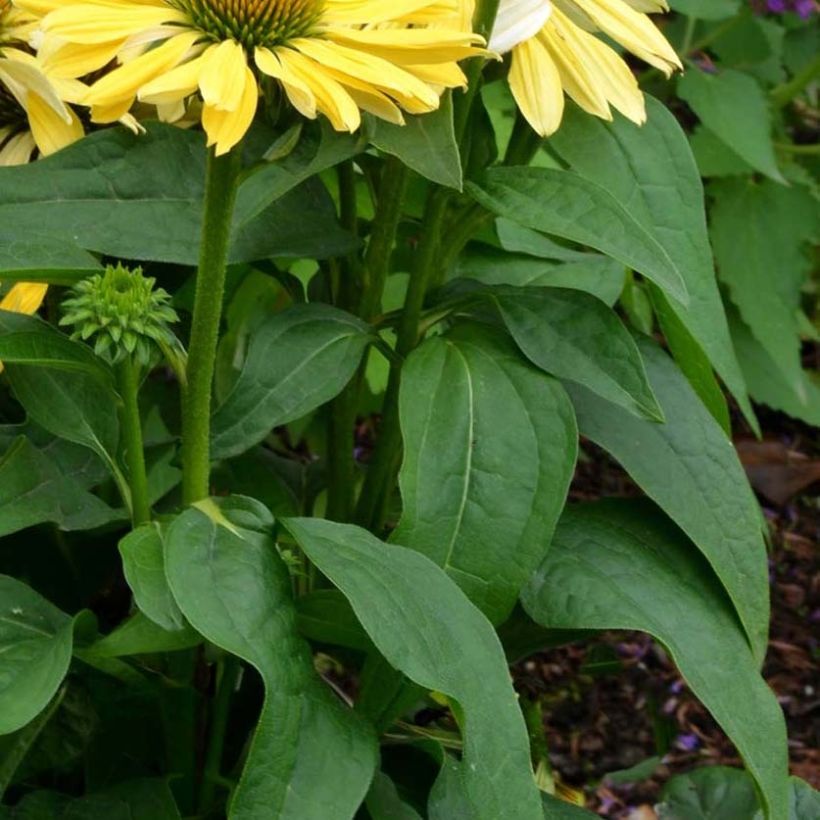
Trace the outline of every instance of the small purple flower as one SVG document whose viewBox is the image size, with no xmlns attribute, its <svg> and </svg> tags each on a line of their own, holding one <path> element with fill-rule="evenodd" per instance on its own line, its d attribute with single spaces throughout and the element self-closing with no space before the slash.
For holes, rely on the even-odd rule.
<svg viewBox="0 0 820 820">
<path fill-rule="evenodd" d="M 818 5 L 817 0 L 750 0 L 753 9 L 758 13 L 762 13 L 783 14 L 793 12 L 797 14 L 803 19 L 807 19 L 818 10 Z"/>
<path fill-rule="evenodd" d="M 695 752 L 701 745 L 699 738 L 693 733 L 679 735 L 675 742 L 676 746 L 683 751 L 688 752 Z"/>
</svg>

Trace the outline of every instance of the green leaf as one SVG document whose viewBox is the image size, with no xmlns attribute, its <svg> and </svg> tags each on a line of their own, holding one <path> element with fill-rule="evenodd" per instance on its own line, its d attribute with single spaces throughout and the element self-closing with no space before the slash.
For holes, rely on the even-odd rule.
<svg viewBox="0 0 820 820">
<path fill-rule="evenodd" d="M 747 397 L 745 384 L 732 344 L 715 273 L 715 267 L 707 228 L 703 186 L 684 133 L 674 116 L 657 100 L 647 97 L 648 122 L 640 128 L 619 115 L 611 125 L 569 106 L 561 129 L 551 140 L 551 144 L 578 173 L 604 186 L 620 203 L 627 203 L 631 214 L 663 247 L 684 278 L 690 299 L 687 306 L 670 296 L 670 304 L 675 314 L 708 356 L 716 370 L 740 404 L 745 415 L 754 423 L 754 414 Z"/>
<path fill-rule="evenodd" d="M 567 386 L 575 406 L 581 433 L 611 453 L 643 489 L 674 520 L 705 555 L 735 605 L 756 657 L 762 662 L 767 644 L 769 609 L 767 560 L 760 511 L 733 445 L 668 356 L 650 340 L 638 341 L 653 387 L 668 421 L 661 425 L 639 419 L 581 388 Z"/>
<path fill-rule="evenodd" d="M 155 523 L 148 523 L 134 530 L 119 542 L 119 551 L 122 557 L 124 573 L 138 607 L 148 618 L 164 629 L 172 632 L 184 629 L 187 624 L 173 597 L 166 578 L 163 538 L 159 525 Z"/>
<path fill-rule="evenodd" d="M 497 285 L 568 288 L 584 291 L 591 294 L 610 306 L 615 304 L 623 288 L 624 270 L 620 263 L 599 254 L 585 253 L 570 261 L 539 258 L 522 254 L 512 254 L 485 246 L 481 246 L 461 255 L 456 265 L 455 275 L 475 280 L 486 285 Z"/>
<path fill-rule="evenodd" d="M 344 595 L 335 589 L 317 589 L 306 595 L 299 597 L 296 602 L 297 620 L 300 633 L 306 638 L 314 642 L 331 644 L 365 652 L 373 651 L 373 646 Z"/>
<path fill-rule="evenodd" d="M 298 144 L 287 156 L 257 168 L 243 181 L 237 198 L 235 223 L 239 226 L 246 226 L 252 223 L 275 201 L 311 177 L 354 156 L 362 150 L 364 141 L 361 136 L 336 132 L 324 119 L 314 124 L 308 124 L 303 127 Z"/>
<path fill-rule="evenodd" d="M 521 588 L 545 554 L 568 492 L 577 456 L 577 430 L 571 403 L 560 383 L 526 363 L 504 334 L 470 326 L 457 328 L 448 338 L 430 338 L 410 356 L 402 372 L 400 410 L 405 455 L 399 478 L 404 512 L 392 539 L 427 556 L 446 571 L 494 624 L 503 621 L 513 608 Z"/>
<path fill-rule="evenodd" d="M 720 20 L 729 18 L 738 13 L 740 0 L 670 0 L 671 9 L 701 20 Z"/>
<path fill-rule="evenodd" d="M 137 612 L 113 631 L 83 650 L 86 655 L 92 655 L 98 658 L 116 658 L 136 655 L 172 652 L 194 647 L 201 643 L 201 636 L 186 623 L 184 628 L 172 631 L 164 629 L 141 612 Z"/>
<path fill-rule="evenodd" d="M 521 597 L 525 608 L 534 619 L 553 628 L 632 629 L 650 633 L 665 645 L 690 687 L 735 744 L 763 794 L 770 818 L 784 818 L 787 810 L 788 767 L 785 722 L 776 698 L 763 679 L 730 603 L 710 569 L 679 530 L 648 503 L 618 501 L 567 509 L 547 558 Z"/>
<path fill-rule="evenodd" d="M 724 431 L 730 438 L 732 433 L 730 412 L 726 398 L 716 378 L 708 357 L 676 313 L 666 296 L 657 288 L 650 284 L 650 293 L 653 307 L 662 331 L 676 362 L 701 400 Z"/>
<path fill-rule="evenodd" d="M 16 398 L 24 408 L 29 418 L 54 435 L 66 440 L 89 448 L 98 454 L 112 471 L 116 471 L 116 455 L 119 439 L 119 421 L 117 413 L 119 398 L 112 388 L 101 383 L 98 379 L 80 371 L 68 371 L 45 367 L 9 364 L 6 369 Z"/>
<path fill-rule="evenodd" d="M 373 117 L 369 119 L 371 143 L 382 151 L 398 158 L 407 166 L 431 181 L 444 186 L 461 190 L 463 186 L 462 163 L 454 131 L 452 94 L 448 92 L 441 97 L 441 105 L 437 111 L 419 116 L 406 116 L 404 125 L 395 125 Z"/>
<path fill-rule="evenodd" d="M 35 164 L 0 168 L 0 188 L 5 192 L 0 208 L 0 224 L 12 225 L 22 238 L 32 234 L 118 258 L 197 265 L 205 174 L 205 142 L 201 133 L 158 123 L 147 123 L 148 134 L 136 135 L 123 128 L 104 129 Z M 292 183 L 305 177 L 292 170 L 276 179 L 248 179 L 249 193 L 239 192 L 230 261 L 236 263 L 274 256 L 331 255 L 351 250 L 351 237 L 339 228 L 332 201 L 322 186 L 313 179 L 292 190 Z M 302 173 L 309 174 L 319 167 L 308 164 Z M 264 196 L 259 190 L 269 182 L 271 187 Z"/>
<path fill-rule="evenodd" d="M 113 375 L 110 368 L 86 345 L 72 340 L 38 317 L 0 310 L 0 361 L 9 364 L 25 364 L 64 370 L 83 372 L 96 378 L 105 385 L 113 385 Z"/>
<path fill-rule="evenodd" d="M 659 243 L 606 188 L 575 173 L 547 168 L 511 168 L 491 168 L 478 184 L 469 181 L 465 187 L 477 201 L 493 213 L 510 219 L 526 227 L 565 238 L 594 248 L 641 273 L 682 302 L 688 301 L 687 290 L 679 270 Z"/>
<path fill-rule="evenodd" d="M 393 782 L 389 777 L 381 772 L 377 772 L 366 799 L 366 806 L 372 820 L 421 820 L 419 814 L 410 806 L 401 799 Z"/>
<path fill-rule="evenodd" d="M 50 702 L 68 671 L 73 645 L 73 620 L 26 585 L 6 575 L 0 575 L 0 688 L 0 735 L 16 731 L 34 719 Z"/>
<path fill-rule="evenodd" d="M 220 508 L 208 501 L 201 509 L 192 508 L 174 520 L 166 534 L 166 572 L 177 603 L 192 625 L 211 642 L 253 665 L 264 679 L 266 697 L 242 775 L 231 800 L 229 816 L 233 820 L 256 820 L 261 816 L 283 820 L 325 820 L 331 816 L 351 817 L 366 795 L 376 764 L 376 744 L 370 728 L 344 706 L 316 674 L 308 646 L 297 634 L 290 578 L 271 538 L 259 530 L 271 530 L 273 521 L 261 505 L 243 499 L 227 499 Z"/>
<path fill-rule="evenodd" d="M 678 92 L 681 98 L 689 104 L 706 128 L 731 147 L 732 151 L 760 172 L 779 182 L 785 182 L 775 156 L 771 135 L 771 115 L 767 98 L 757 81 L 748 75 L 733 69 L 726 69 L 716 74 L 709 74 L 693 66 L 678 81 Z"/>
<path fill-rule="evenodd" d="M 532 772 L 526 728 L 515 697 L 501 646 L 490 624 L 443 571 L 419 553 L 399 546 L 387 546 L 361 528 L 315 519 L 288 519 L 282 523 L 317 567 L 345 594 L 374 644 L 392 666 L 423 687 L 441 692 L 457 701 L 463 715 L 464 753 L 461 768 L 474 820 L 534 820 L 542 815 Z M 431 820 L 444 820 L 444 816 L 431 814 Z"/>
<path fill-rule="evenodd" d="M 366 346 L 374 339 L 369 326 L 352 316 L 329 306 L 318 304 L 299 305 L 272 317 L 253 334 L 247 358 L 232 391 L 215 413 L 213 420 L 212 457 L 216 460 L 240 454 L 262 441 L 273 428 L 299 418 L 335 397 L 355 374 Z"/>
<path fill-rule="evenodd" d="M 545 820 L 583 820 L 598 817 L 596 814 L 585 809 L 548 794 L 542 792 L 542 798 Z"/>
<path fill-rule="evenodd" d="M 659 420 L 665 418 L 647 378 L 645 367 L 633 338 L 615 313 L 596 298 L 583 292 L 557 288 L 520 288 L 498 287 L 486 292 L 487 297 L 495 304 L 507 328 L 524 355 L 538 367 L 551 374 L 583 385 L 597 394 L 637 415 Z"/>
<path fill-rule="evenodd" d="M 83 447 L 55 440 L 39 448 L 28 438 L 21 436 L 8 449 L 0 460 L 0 537 L 41 523 L 52 522 L 63 531 L 91 530 L 124 517 L 122 512 L 111 508 L 88 490 L 104 481 L 107 474 L 96 455 Z"/>
<path fill-rule="evenodd" d="M 731 297 L 753 334 L 777 365 L 781 375 L 790 383 L 793 391 L 799 392 L 803 377 L 800 356 L 801 344 L 797 316 L 801 303 L 801 290 L 813 271 L 812 259 L 805 251 L 811 241 L 820 237 L 820 212 L 816 198 L 805 187 L 787 187 L 765 180 L 737 179 L 713 184 L 709 189 L 715 198 L 712 214 L 712 236 L 722 281 L 728 286 Z"/>
<path fill-rule="evenodd" d="M 706 178 L 749 174 L 754 173 L 754 169 L 736 154 L 733 150 L 710 131 L 699 124 L 695 128 L 689 139 L 691 148 L 701 175 Z"/>
<path fill-rule="evenodd" d="M 672 778 L 664 787 L 658 811 L 659 820 L 737 820 L 741 818 L 753 818 L 759 807 L 759 803 L 753 781 L 745 771 L 723 766 L 701 768 Z"/>
<path fill-rule="evenodd" d="M 77 798 L 51 791 L 34 792 L 24 797 L 9 813 L 8 820 L 143 820 L 180 820 L 181 816 L 167 781 L 145 779 L 128 781 L 99 793 Z"/>
<path fill-rule="evenodd" d="M 92 255 L 76 247 L 73 242 L 35 233 L 22 233 L 16 226 L 7 224 L 5 229 L 0 229 L 0 277 L 4 281 L 48 282 L 53 284 L 72 285 L 78 281 L 101 270 L 100 262 Z"/>
<path fill-rule="evenodd" d="M 66 691 L 64 686 L 51 700 L 45 709 L 24 726 L 11 734 L 2 737 L 2 748 L 0 752 L 0 800 L 14 780 L 19 768 L 60 706 Z"/>
<path fill-rule="evenodd" d="M 804 370 L 801 374 L 801 382 L 796 386 L 786 379 L 784 374 L 766 350 L 755 338 L 749 329 L 738 315 L 733 306 L 729 311 L 730 325 L 733 337 L 750 391 L 756 401 L 800 419 L 811 425 L 820 426 L 820 379 L 815 371 Z"/>
</svg>

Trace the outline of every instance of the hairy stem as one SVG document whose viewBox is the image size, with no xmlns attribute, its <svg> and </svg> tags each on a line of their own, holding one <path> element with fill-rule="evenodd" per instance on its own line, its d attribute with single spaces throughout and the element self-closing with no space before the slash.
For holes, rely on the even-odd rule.
<svg viewBox="0 0 820 820">
<path fill-rule="evenodd" d="M 187 505 L 209 496 L 210 460 L 210 425 L 212 386 L 224 291 L 232 220 L 241 164 L 241 150 L 238 146 L 227 154 L 217 158 L 212 148 L 209 152 L 206 175 L 205 204 L 194 310 L 187 369 L 187 390 L 183 400 L 182 428 L 183 498 Z"/>
<path fill-rule="evenodd" d="M 135 528 L 151 520 L 151 515 L 140 413 L 138 400 L 140 381 L 139 367 L 128 357 L 117 365 L 117 375 L 119 391 L 123 402 L 120 413 L 126 465 L 128 469 L 128 480 L 131 493 L 132 523 Z"/>
</svg>

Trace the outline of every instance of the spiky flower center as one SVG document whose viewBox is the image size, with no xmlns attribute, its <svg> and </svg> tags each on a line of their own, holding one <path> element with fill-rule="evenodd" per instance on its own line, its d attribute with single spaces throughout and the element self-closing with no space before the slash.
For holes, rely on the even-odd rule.
<svg viewBox="0 0 820 820">
<path fill-rule="evenodd" d="M 71 297 L 63 302 L 66 313 L 59 324 L 74 327 L 73 337 L 85 340 L 94 339 L 95 352 L 115 363 L 128 356 L 133 356 L 140 364 L 148 365 L 157 349 L 172 347 L 176 340 L 169 326 L 178 319 L 170 304 L 171 296 L 161 288 L 155 288 L 155 279 L 143 276 L 141 268 L 131 270 L 119 265 L 108 267 L 104 274 L 91 277 L 78 283 L 74 288 Z"/>
<path fill-rule="evenodd" d="M 274 47 L 294 38 L 308 35 L 321 16 L 324 0 L 167 0 L 170 4 L 189 15 L 193 26 L 215 41 L 234 40 L 250 51 L 257 46 Z"/>
</svg>

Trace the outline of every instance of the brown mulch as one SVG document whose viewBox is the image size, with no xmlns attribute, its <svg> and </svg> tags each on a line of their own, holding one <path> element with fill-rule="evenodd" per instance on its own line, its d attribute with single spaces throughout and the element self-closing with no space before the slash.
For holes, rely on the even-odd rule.
<svg viewBox="0 0 820 820">
<path fill-rule="evenodd" d="M 605 632 L 592 641 L 542 653 L 523 662 L 515 670 L 516 684 L 523 694 L 541 699 L 553 770 L 562 783 L 584 791 L 587 806 L 605 817 L 650 820 L 664 782 L 671 776 L 704 765 L 742 766 L 735 748 L 687 688 L 661 646 L 644 634 Z M 820 542 L 820 442 L 814 430 L 778 414 L 761 411 L 765 439 L 760 443 L 746 431 L 737 438 L 739 452 L 763 507 L 771 535 L 770 569 L 772 604 L 771 642 L 763 673 L 783 708 L 789 730 L 791 772 L 820 789 L 820 677 L 817 670 L 820 615 L 820 572 L 817 561 L 817 547 Z M 572 490 L 572 500 L 635 495 L 638 490 L 615 462 L 587 441 Z M 606 776 L 635 766 L 655 756 L 661 759 L 652 776 L 633 784 L 613 785 Z"/>
</svg>

